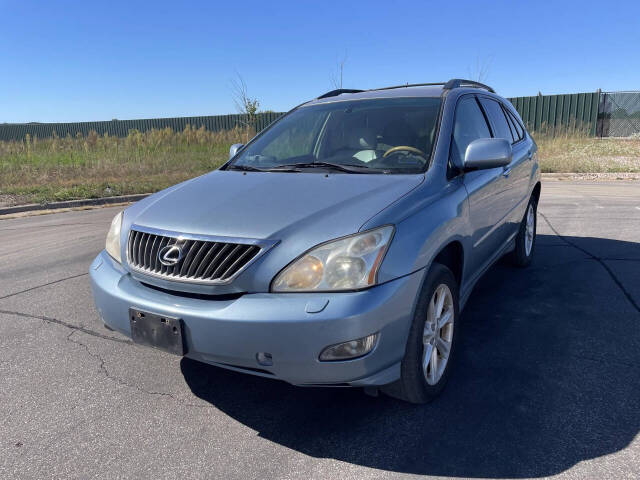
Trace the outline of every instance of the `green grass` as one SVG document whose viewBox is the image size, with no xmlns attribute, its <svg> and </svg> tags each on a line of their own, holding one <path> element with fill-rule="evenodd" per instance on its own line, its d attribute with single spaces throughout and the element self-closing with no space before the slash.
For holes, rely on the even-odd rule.
<svg viewBox="0 0 640 480">
<path fill-rule="evenodd" d="M 241 129 L 216 133 L 188 128 L 181 132 L 174 132 L 169 129 L 151 131 L 143 133 L 133 131 L 125 138 L 102 136 L 91 133 L 86 137 L 53 138 L 41 140 L 28 138 L 21 142 L 0 142 L 0 202 L 9 203 L 43 202 L 153 192 L 215 169 L 227 160 L 229 148 L 232 143 L 245 141 L 252 134 Z"/>
<path fill-rule="evenodd" d="M 87 136 L 41 139 L 28 139 L 16 142 L 0 142 L 0 206 L 9 204 L 54 201 L 153 192 L 215 169 L 226 161 L 231 143 L 244 142 L 253 134 L 242 129 L 220 132 L 209 132 L 204 129 L 195 130 L 187 127 L 183 132 L 174 132 L 170 129 L 154 130 L 143 133 L 132 131 L 127 138 L 99 136 L 93 132 Z M 640 172 L 640 139 L 595 139 L 574 131 L 555 136 L 543 132 L 535 135 L 539 148 L 539 158 L 542 172 L 577 172 L 582 173 L 605 172 Z"/>
<path fill-rule="evenodd" d="M 554 136 L 542 134 L 533 134 L 539 149 L 539 160 L 542 173 L 640 173 L 640 138 L 621 139 L 609 138 L 593 138 L 578 134 Z"/>
</svg>

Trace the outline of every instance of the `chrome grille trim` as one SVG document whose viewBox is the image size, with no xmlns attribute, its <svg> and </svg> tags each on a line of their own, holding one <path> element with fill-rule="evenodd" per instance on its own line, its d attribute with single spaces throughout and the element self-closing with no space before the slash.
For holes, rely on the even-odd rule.
<svg viewBox="0 0 640 480">
<path fill-rule="evenodd" d="M 128 267 L 131 271 L 171 281 L 211 285 L 221 285 L 230 283 L 246 268 L 276 243 L 275 241 L 230 237 L 224 237 L 176 232 L 145 227 L 133 224 L 128 234 L 126 253 Z M 159 261 L 158 252 L 167 245 L 181 245 L 184 254 L 175 266 L 166 266 Z"/>
</svg>

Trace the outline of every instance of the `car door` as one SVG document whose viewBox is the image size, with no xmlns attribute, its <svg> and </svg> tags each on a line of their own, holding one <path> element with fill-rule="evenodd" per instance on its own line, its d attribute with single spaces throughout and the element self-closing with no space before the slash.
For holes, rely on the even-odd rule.
<svg viewBox="0 0 640 480">
<path fill-rule="evenodd" d="M 480 102 L 489 120 L 495 138 L 504 138 L 512 144 L 513 157 L 511 163 L 504 168 L 502 174 L 505 180 L 505 189 L 503 200 L 506 205 L 505 217 L 502 222 L 503 226 L 502 239 L 505 241 L 517 231 L 521 219 L 520 208 L 522 202 L 527 193 L 529 180 L 527 172 L 528 150 L 526 144 L 520 137 L 518 131 L 510 120 L 503 104 L 496 99 L 481 95 Z"/>
<path fill-rule="evenodd" d="M 494 256 L 501 246 L 501 238 L 498 231 L 500 222 L 507 214 L 507 206 L 504 200 L 505 191 L 507 187 L 502 167 L 468 172 L 464 174 L 463 182 L 467 190 L 469 205 L 469 221 L 471 226 L 472 254 L 469 258 L 468 267 L 472 277 L 481 270 Z M 475 95 L 466 95 L 460 98 L 456 107 L 450 152 L 452 157 L 450 161 L 454 165 L 462 167 L 467 146 L 474 140 L 491 137 L 491 131 L 484 113 L 481 108 Z"/>
</svg>

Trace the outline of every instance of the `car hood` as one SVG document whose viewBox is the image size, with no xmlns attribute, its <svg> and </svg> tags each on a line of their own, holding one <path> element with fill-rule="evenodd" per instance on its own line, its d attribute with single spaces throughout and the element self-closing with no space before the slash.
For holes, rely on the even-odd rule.
<svg viewBox="0 0 640 480">
<path fill-rule="evenodd" d="M 148 227 L 186 233 L 262 239 L 282 239 L 290 229 L 309 229 L 325 233 L 319 237 L 333 238 L 358 231 L 365 222 L 390 204 L 416 187 L 424 180 L 424 175 L 346 174 L 263 172 L 242 172 L 217 170 L 151 196 L 130 208 L 127 222 Z"/>
</svg>

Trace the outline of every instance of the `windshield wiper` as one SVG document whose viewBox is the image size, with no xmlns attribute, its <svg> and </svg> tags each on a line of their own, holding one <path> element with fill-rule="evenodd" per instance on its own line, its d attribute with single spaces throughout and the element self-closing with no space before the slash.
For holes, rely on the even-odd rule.
<svg viewBox="0 0 640 480">
<path fill-rule="evenodd" d="M 262 169 L 248 165 L 237 165 L 233 164 L 228 167 L 227 166 L 227 170 L 250 171 L 255 172 L 263 172 L 268 171 L 263 169 Z"/>
<path fill-rule="evenodd" d="M 347 164 L 341 164 L 326 162 L 303 162 L 301 163 L 297 163 L 285 164 L 270 168 L 266 171 L 299 171 L 300 168 L 317 168 L 332 169 L 348 173 L 387 173 L 381 170 L 371 168 L 359 165 Z"/>
</svg>

